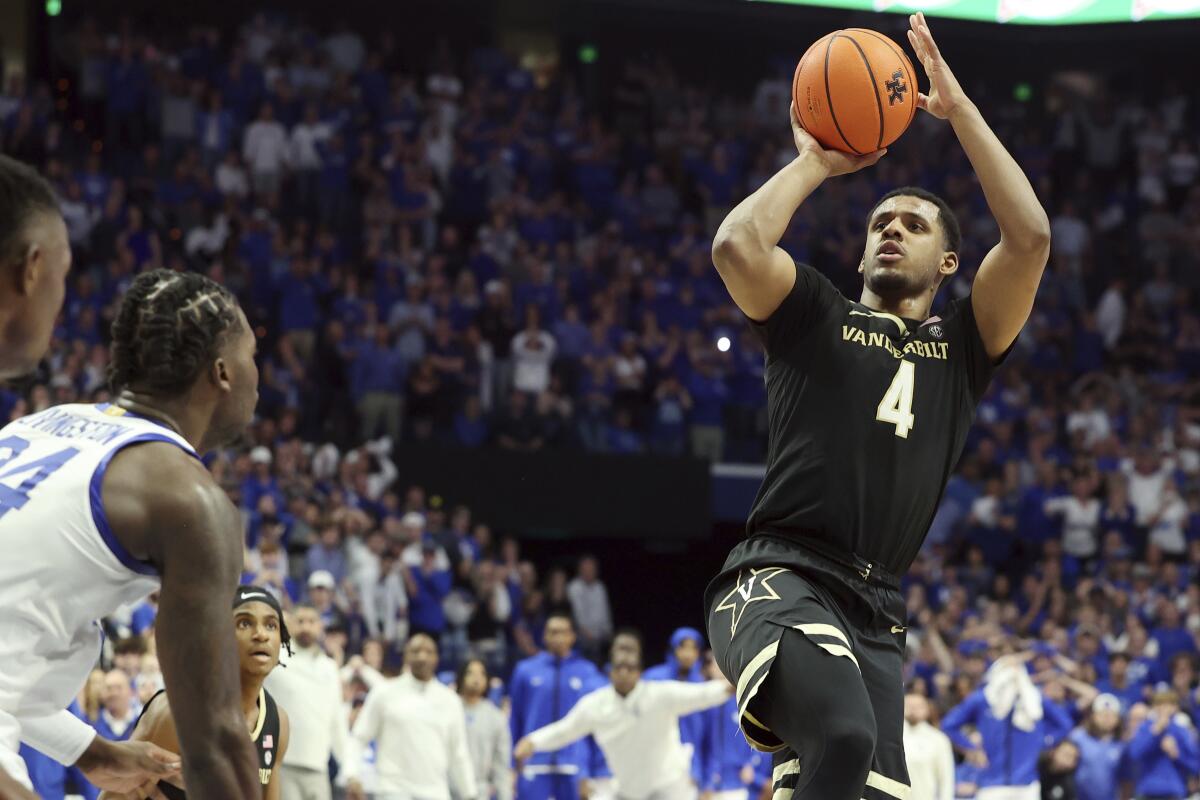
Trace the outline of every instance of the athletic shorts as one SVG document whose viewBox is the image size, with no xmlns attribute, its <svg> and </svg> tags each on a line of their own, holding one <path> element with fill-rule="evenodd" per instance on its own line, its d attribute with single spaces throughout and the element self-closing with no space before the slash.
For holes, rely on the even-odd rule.
<svg viewBox="0 0 1200 800">
<path fill-rule="evenodd" d="M 861 558 L 803 546 L 782 537 L 760 534 L 740 542 L 730 554 L 721 573 L 709 585 L 705 593 L 708 634 L 719 667 L 735 687 L 742 732 L 751 747 L 774 754 L 774 788 L 789 788 L 788 776 L 799 774 L 798 761 L 804 755 L 795 753 L 754 716 L 749 707 L 770 673 L 781 638 L 785 630 L 797 630 L 830 655 L 853 661 L 861 676 L 876 717 L 876 750 L 864 798 L 907 797 L 908 777 L 903 748 L 903 687 L 902 669 L 906 632 L 906 608 L 896 579 Z"/>
</svg>

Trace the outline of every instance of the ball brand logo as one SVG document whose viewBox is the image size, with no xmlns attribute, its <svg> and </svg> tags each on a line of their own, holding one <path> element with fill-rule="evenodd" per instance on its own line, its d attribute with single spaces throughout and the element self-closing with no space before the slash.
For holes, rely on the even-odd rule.
<svg viewBox="0 0 1200 800">
<path fill-rule="evenodd" d="M 811 87 L 806 91 L 807 106 L 809 113 L 814 119 L 818 119 L 821 115 L 821 107 L 820 100 L 813 93 Z"/>
<path fill-rule="evenodd" d="M 903 95 L 907 90 L 907 86 L 902 82 L 903 72 L 898 70 L 893 73 L 891 80 L 885 81 L 885 87 L 889 93 L 888 99 L 890 107 L 897 102 L 903 103 L 904 99 Z"/>
</svg>

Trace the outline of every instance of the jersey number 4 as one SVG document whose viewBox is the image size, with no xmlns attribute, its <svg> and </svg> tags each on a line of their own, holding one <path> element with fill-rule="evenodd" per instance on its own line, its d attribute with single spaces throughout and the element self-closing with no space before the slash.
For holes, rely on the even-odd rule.
<svg viewBox="0 0 1200 800">
<path fill-rule="evenodd" d="M 77 448 L 67 448 L 35 460 L 10 466 L 29 446 L 29 441 L 18 436 L 11 436 L 0 439 L 0 518 L 11 510 L 23 507 L 29 499 L 29 494 L 35 487 L 61 467 L 79 452 Z M 11 486 L 11 480 L 20 476 L 26 476 L 17 486 Z"/>
<path fill-rule="evenodd" d="M 891 384 L 878 405 L 876 420 L 894 425 L 896 437 L 906 438 L 914 425 L 915 418 L 911 411 L 914 389 L 915 367 L 912 362 L 901 360 L 896 374 Z"/>
</svg>

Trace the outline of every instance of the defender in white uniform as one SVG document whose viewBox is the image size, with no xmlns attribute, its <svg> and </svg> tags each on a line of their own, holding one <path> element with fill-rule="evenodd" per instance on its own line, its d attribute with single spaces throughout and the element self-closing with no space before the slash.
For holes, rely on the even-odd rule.
<svg viewBox="0 0 1200 800">
<path fill-rule="evenodd" d="M 27 785 L 24 766 L 16 751 L 20 739 L 65 763 L 73 763 L 91 744 L 95 732 L 63 710 L 78 691 L 100 652 L 98 619 L 162 586 L 157 632 L 159 656 L 180 734 L 189 798 L 260 798 L 257 761 L 242 718 L 234 637 L 228 623 L 228 600 L 241 572 L 242 532 L 238 513 L 196 454 L 233 440 L 250 422 L 257 397 L 254 335 L 230 292 L 199 274 L 158 270 L 139 275 L 124 298 L 114 326 L 110 380 L 119 392 L 115 405 L 53 407 L 0 429 L 0 536 L 6 556 L 0 560 L 0 766 Z M 100 774 L 111 778 L 105 788 L 126 792 L 139 784 Z"/>
</svg>

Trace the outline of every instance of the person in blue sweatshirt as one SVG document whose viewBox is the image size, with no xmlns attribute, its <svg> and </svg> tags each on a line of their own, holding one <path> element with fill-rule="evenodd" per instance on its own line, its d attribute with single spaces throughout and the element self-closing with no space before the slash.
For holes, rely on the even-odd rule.
<svg viewBox="0 0 1200 800">
<path fill-rule="evenodd" d="M 576 638 L 573 620 L 565 612 L 552 612 L 546 619 L 543 639 L 546 650 L 519 662 L 510 681 L 510 727 L 514 742 L 519 742 L 528 733 L 562 719 L 581 697 L 594 689 L 604 679 L 594 664 L 573 651 Z M 580 781 L 589 778 L 592 758 L 589 741 L 585 738 L 560 750 L 537 754 L 524 763 L 518 777 L 516 800 L 578 800 Z"/>
<path fill-rule="evenodd" d="M 1043 749 L 1053 747 L 1074 727 L 1069 713 L 1056 703 L 1048 701 L 1032 681 L 1025 665 L 1035 654 L 1027 654 L 1002 656 L 988 669 L 984 684 L 946 714 L 942 722 L 942 729 L 956 746 L 981 767 L 977 782 L 980 800 L 991 790 L 1000 796 L 1036 800 L 1040 795 L 1037 789 L 1039 755 Z M 969 725 L 977 729 L 979 744 L 969 737 L 964 728 Z"/>
<path fill-rule="evenodd" d="M 1075 775 L 1076 792 L 1079 800 L 1117 800 L 1121 781 L 1125 771 L 1125 744 L 1120 738 L 1122 703 L 1114 694 L 1099 694 L 1092 702 L 1089 715 L 1084 724 L 1072 731 L 1068 737 L 1076 746 L 1079 752 L 1078 764 Z"/>
<path fill-rule="evenodd" d="M 649 681 L 663 681 L 667 680 L 698 683 L 706 680 L 703 673 L 701 658 L 705 640 L 698 630 L 688 627 L 680 627 L 672 634 L 665 662 L 647 669 L 641 679 Z M 706 738 L 705 724 L 710 717 L 710 709 L 680 717 L 680 737 L 682 745 L 690 752 L 692 760 L 692 776 L 698 787 L 703 787 L 708 769 L 703 748 Z"/>
<path fill-rule="evenodd" d="M 1177 694 L 1172 689 L 1160 689 L 1154 693 L 1150 714 L 1134 734 L 1128 745 L 1128 756 L 1135 775 L 1135 796 L 1139 798 L 1153 798 L 1157 800 L 1182 800 L 1188 796 L 1188 778 L 1200 772 L 1200 749 L 1197 745 L 1196 734 L 1181 712 Z"/>
<path fill-rule="evenodd" d="M 737 699 L 731 695 L 724 704 L 704 711 L 705 718 L 703 727 L 704 739 L 700 748 L 704 758 L 705 774 L 699 788 L 712 800 L 753 800 L 749 790 L 755 784 L 760 755 L 770 762 L 770 755 L 757 753 L 749 746 L 740 729 Z M 706 665 L 707 678 L 711 680 L 727 680 L 713 660 Z"/>
</svg>

